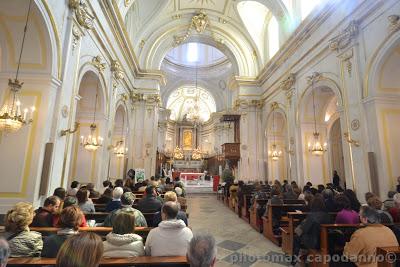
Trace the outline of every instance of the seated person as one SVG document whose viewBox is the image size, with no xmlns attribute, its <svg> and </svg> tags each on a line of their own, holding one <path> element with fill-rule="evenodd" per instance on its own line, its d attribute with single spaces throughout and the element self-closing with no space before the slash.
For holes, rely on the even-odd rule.
<svg viewBox="0 0 400 267">
<path fill-rule="evenodd" d="M 112 201 L 113 197 L 112 196 L 113 189 L 108 187 L 109 188 L 106 188 L 102 195 L 99 197 L 96 203 L 99 204 L 107 204 Z"/>
<path fill-rule="evenodd" d="M 67 196 L 64 201 L 63 209 L 64 209 L 71 206 L 76 206 L 79 210 L 78 202 L 76 198 L 77 197 Z M 60 215 L 58 214 L 53 216 L 53 227 L 58 227 L 59 223 Z M 88 226 L 85 215 L 82 212 L 82 216 L 81 225 L 80 223 L 79 227 L 86 227 Z"/>
<path fill-rule="evenodd" d="M 112 194 L 113 195 L 113 199 L 107 204 L 106 209 L 107 212 L 111 212 L 112 211 L 120 208 L 121 206 L 121 200 L 120 200 L 123 193 L 123 188 L 121 187 L 115 187 Z"/>
<path fill-rule="evenodd" d="M 64 188 L 60 187 L 59 187 L 55 189 L 53 193 L 53 196 L 57 196 L 60 200 L 60 204 L 59 209 L 57 213 L 60 213 L 63 207 L 63 203 L 66 197 L 66 190 Z"/>
<path fill-rule="evenodd" d="M 12 210 L 8 211 L 5 218 L 5 232 L 3 237 L 8 241 L 11 253 L 10 256 L 13 257 L 36 257 L 40 256 L 42 249 L 43 245 L 42 236 L 40 232 L 30 231 L 29 226 L 32 223 L 34 215 L 32 204 L 24 202 L 19 202 L 14 206 Z"/>
<path fill-rule="evenodd" d="M 9 245 L 7 241 L 3 239 L 0 239 L 0 267 L 6 267 L 8 259 L 10 255 L 10 250 Z"/>
<path fill-rule="evenodd" d="M 85 188 L 80 188 L 77 193 L 76 196 L 76 197 L 78 201 L 78 205 L 82 211 L 82 212 L 87 213 L 91 213 L 95 212 L 95 208 L 93 203 L 89 198 L 89 196 L 90 192 Z"/>
<path fill-rule="evenodd" d="M 298 198 L 298 196 L 293 190 L 293 189 L 292 185 L 288 184 L 286 184 L 285 187 L 285 192 L 283 194 L 283 199 L 292 199 L 294 200 Z"/>
<path fill-rule="evenodd" d="M 143 213 L 154 213 L 160 210 L 162 206 L 162 203 L 156 198 L 157 194 L 154 187 L 149 185 L 146 189 L 145 194 L 142 199 L 138 202 L 138 209 Z"/>
<path fill-rule="evenodd" d="M 320 194 L 316 194 L 311 203 L 310 207 L 310 211 L 307 216 L 295 230 L 294 242 L 293 245 L 293 254 L 298 256 L 301 248 L 308 249 L 320 249 L 320 224 L 329 224 L 331 221 L 329 214 L 326 211 L 325 202 L 323 198 Z"/>
<path fill-rule="evenodd" d="M 145 218 L 143 214 L 138 210 L 132 207 L 133 204 L 135 200 L 135 195 L 131 192 L 125 192 L 121 197 L 121 208 L 119 209 L 113 210 L 105 219 L 103 223 L 104 228 L 105 227 L 113 227 L 115 220 L 117 214 L 121 212 L 134 214 L 135 219 L 135 226 L 138 227 L 147 227 L 147 223 Z"/>
<path fill-rule="evenodd" d="M 280 197 L 281 194 L 278 186 L 274 184 L 271 188 L 271 193 L 270 191 L 271 197 L 268 201 L 265 211 L 265 216 L 268 216 L 268 210 L 270 205 L 275 205 L 275 204 L 279 205 L 283 204 L 283 200 Z M 273 209 L 272 220 L 273 231 L 278 231 L 279 227 L 279 223 L 281 218 L 281 214 L 280 210 L 276 210 L 276 212 L 275 213 Z"/>
<path fill-rule="evenodd" d="M 346 243 L 343 254 L 346 256 L 358 266 L 378 266 L 374 260 L 377 247 L 400 246 L 392 230 L 380 223 L 380 216 L 375 208 L 367 206 L 361 206 L 360 211 L 360 222 L 366 226 L 355 231 L 352 235 L 349 242 Z"/>
<path fill-rule="evenodd" d="M 88 190 L 90 194 L 89 193 L 89 198 L 98 198 L 100 197 L 100 193 L 99 192 L 95 190 L 94 185 L 93 183 L 88 183 L 87 186 L 87 190 Z"/>
<path fill-rule="evenodd" d="M 44 241 L 43 248 L 41 255 L 43 257 L 51 258 L 55 258 L 60 248 L 66 239 L 73 235 L 77 234 L 80 224 L 81 224 L 83 215 L 81 210 L 76 206 L 70 206 L 63 209 L 61 213 L 59 221 L 57 227 L 60 227 L 56 234 L 46 237 Z"/>
<path fill-rule="evenodd" d="M 325 204 L 326 208 L 328 212 L 336 212 L 342 209 L 342 208 L 337 207 L 336 203 L 334 199 L 334 193 L 331 189 L 327 188 L 322 191 L 323 198 L 324 196 Z M 349 202 L 350 204 L 350 200 L 346 197 Z M 357 214 L 357 219 L 358 217 L 358 213 L 354 213 Z"/>
<path fill-rule="evenodd" d="M 91 232 L 82 232 L 67 239 L 63 244 L 60 249 L 56 259 L 56 267 L 98 267 L 103 254 L 104 249 L 102 240 L 100 236 L 95 233 Z"/>
<path fill-rule="evenodd" d="M 380 222 L 383 223 L 389 224 L 393 223 L 393 219 L 391 215 L 386 211 L 384 211 L 381 209 L 383 204 L 379 198 L 378 196 L 374 195 L 369 197 L 367 202 L 370 207 L 375 209 L 378 213 L 380 217 Z"/>
<path fill-rule="evenodd" d="M 217 249 L 214 237 L 210 235 L 203 235 L 199 234 L 194 236 L 190 242 L 189 247 L 187 254 L 187 258 L 189 263 L 191 267 L 212 267 L 215 265 L 217 253 Z"/>
<path fill-rule="evenodd" d="M 384 201 L 383 200 L 384 210 L 389 210 L 389 209 L 394 207 L 395 205 L 394 201 L 394 197 L 396 193 L 395 191 L 389 191 L 387 196 L 389 197 Z"/>
<path fill-rule="evenodd" d="M 192 232 L 185 224 L 182 220 L 178 220 L 177 217 L 179 211 L 178 206 L 176 203 L 170 201 L 165 203 L 162 208 L 162 222 L 155 228 L 150 231 L 147 237 L 145 247 L 145 251 L 146 255 L 153 256 L 185 256 L 189 247 L 189 243 L 193 236 Z"/>
<path fill-rule="evenodd" d="M 183 189 L 179 187 L 176 187 L 174 190 L 177 196 L 177 198 L 181 208 L 184 206 L 187 206 L 187 202 L 186 198 L 182 196 L 183 192 Z"/>
<path fill-rule="evenodd" d="M 79 189 L 80 184 L 79 183 L 78 181 L 72 181 L 70 187 L 71 188 L 67 191 L 67 195 L 70 196 L 76 196 L 76 194 Z"/>
<path fill-rule="evenodd" d="M 113 257 L 117 258 L 122 257 L 122 258 L 127 257 L 144 256 L 144 248 L 143 241 L 142 237 L 134 233 L 135 227 L 135 217 L 133 213 L 129 213 L 122 211 L 115 216 L 115 219 L 113 225 L 113 229 L 111 233 L 107 234 L 106 239 L 107 240 L 103 242 L 104 246 L 104 257 Z"/>
<path fill-rule="evenodd" d="M 164 201 L 166 202 L 171 201 L 178 204 L 178 208 L 179 206 L 179 204 L 177 200 L 177 196 L 175 192 L 171 191 L 169 191 L 165 193 L 164 197 Z M 162 220 L 161 211 L 154 213 L 153 221 L 151 226 L 153 227 L 157 227 Z M 179 211 L 177 217 L 177 219 L 183 220 L 185 222 L 186 226 L 188 226 L 188 222 L 187 218 L 186 213 L 180 210 Z"/>
<path fill-rule="evenodd" d="M 31 225 L 33 227 L 52 227 L 53 225 L 53 216 L 57 214 L 59 210 L 60 204 L 61 203 L 59 198 L 55 196 L 49 196 L 45 201 L 43 207 L 42 207 L 35 211 L 36 213 Z"/>
<path fill-rule="evenodd" d="M 394 201 L 394 207 L 393 207 L 389 209 L 389 213 L 390 213 L 395 223 L 399 223 L 400 221 L 400 194 L 398 198 L 397 196 L 396 199 Z"/>
<path fill-rule="evenodd" d="M 335 223 L 338 224 L 358 224 L 359 222 L 359 217 L 358 213 L 351 209 L 350 202 L 350 201 L 346 196 L 342 194 L 338 194 L 334 199 L 337 207 L 338 207 L 339 211 L 336 216 Z"/>
</svg>

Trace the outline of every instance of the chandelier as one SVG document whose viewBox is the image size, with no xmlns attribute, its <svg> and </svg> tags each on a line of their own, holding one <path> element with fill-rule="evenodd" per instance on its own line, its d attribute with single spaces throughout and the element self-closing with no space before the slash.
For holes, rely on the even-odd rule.
<svg viewBox="0 0 400 267">
<path fill-rule="evenodd" d="M 121 140 L 117 143 L 116 147 L 114 147 L 114 154 L 117 156 L 115 157 L 121 158 L 125 156 L 128 151 L 128 149 L 129 148 L 125 147 L 124 136 L 124 124 L 125 116 L 123 116 L 122 131 L 122 136 L 123 136 Z"/>
<path fill-rule="evenodd" d="M 199 99 L 198 80 L 198 70 L 197 65 L 196 63 L 195 76 L 195 89 L 196 93 L 195 102 L 193 106 L 193 107 L 190 108 L 187 114 L 187 119 L 192 122 L 193 122 L 195 127 L 200 123 L 200 114 Z"/>
<path fill-rule="evenodd" d="M 275 127 L 275 112 L 274 110 L 272 111 L 273 119 L 272 131 L 273 135 L 273 143 L 269 152 L 269 154 L 272 160 L 274 161 L 278 161 L 282 154 L 282 151 L 278 150 L 276 144 L 276 139 L 275 132 L 274 132 L 276 128 Z"/>
<path fill-rule="evenodd" d="M 201 160 L 202 158 L 202 153 L 199 147 L 195 149 L 194 148 L 192 155 L 192 159 L 195 160 Z"/>
<path fill-rule="evenodd" d="M 181 160 L 185 157 L 184 156 L 181 148 L 177 146 L 174 150 L 174 151 L 173 155 L 174 159 Z"/>
<path fill-rule="evenodd" d="M 24 31 L 22 41 L 22 43 L 17 66 L 16 76 L 14 80 L 10 79 L 9 80 L 8 84 L 10 92 L 3 106 L 0 111 L 0 132 L 14 133 L 21 129 L 25 125 L 30 124 L 33 120 L 33 112 L 35 111 L 35 107 L 27 108 L 23 109 L 23 113 L 21 112 L 21 108 L 22 104 L 18 98 L 17 94 L 22 87 L 23 83 L 18 80 L 19 71 L 21 63 L 21 61 L 27 29 L 31 7 L 32 0 L 30 0 L 28 10 Z"/>
<path fill-rule="evenodd" d="M 314 82 L 312 79 L 312 94 L 313 106 L 314 126 L 313 139 L 309 142 L 308 143 L 308 150 L 312 155 L 317 156 L 322 156 L 325 151 L 327 151 L 327 145 L 326 141 L 322 146 L 322 142 L 320 140 L 320 134 L 317 130 L 316 125 L 316 119 L 315 100 L 314 86 Z"/>
<path fill-rule="evenodd" d="M 102 137 L 97 135 L 96 131 L 97 127 L 95 122 L 96 120 L 97 98 L 98 100 L 98 82 L 97 84 L 96 92 L 95 105 L 93 118 L 93 122 L 90 126 L 90 133 L 87 137 L 81 136 L 81 145 L 87 150 L 91 152 L 95 151 L 100 147 L 101 147 L 103 143 L 103 139 Z"/>
</svg>

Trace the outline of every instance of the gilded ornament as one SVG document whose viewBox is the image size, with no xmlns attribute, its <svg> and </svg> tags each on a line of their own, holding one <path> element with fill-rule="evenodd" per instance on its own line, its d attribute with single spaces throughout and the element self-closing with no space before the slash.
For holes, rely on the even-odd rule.
<svg viewBox="0 0 400 267">
<path fill-rule="evenodd" d="M 321 73 L 317 72 L 313 72 L 311 76 L 308 76 L 306 77 L 307 81 L 308 84 L 312 84 L 317 82 L 321 80 L 323 76 Z"/>
<path fill-rule="evenodd" d="M 130 97 L 131 101 L 133 102 L 137 102 L 144 101 L 144 94 L 142 93 L 135 93 L 131 92 Z"/>
<path fill-rule="evenodd" d="M 111 65 L 111 70 L 113 73 L 113 75 L 116 80 L 120 80 L 124 79 L 124 73 L 120 64 L 117 60 L 112 60 Z"/>
<path fill-rule="evenodd" d="M 354 20 L 350 22 L 349 26 L 344 29 L 339 35 L 329 40 L 329 48 L 333 51 L 338 51 L 347 47 L 357 35 L 358 33 L 358 21 Z"/>
<path fill-rule="evenodd" d="M 89 13 L 88 8 L 85 2 L 81 0 L 69 0 L 69 7 L 74 10 L 76 18 L 79 24 L 83 27 L 87 29 L 91 29 L 93 28 L 93 24 L 94 16 Z"/>
<path fill-rule="evenodd" d="M 103 72 L 105 70 L 106 66 L 106 64 L 105 63 L 101 63 L 102 59 L 100 55 L 93 57 L 92 62 L 93 65 L 97 68 L 99 72 Z"/>
<path fill-rule="evenodd" d="M 192 17 L 191 22 L 187 30 L 185 35 L 181 36 L 173 36 L 175 45 L 179 45 L 186 41 L 186 39 L 190 36 L 193 29 L 195 29 L 197 33 L 203 33 L 206 29 L 209 24 L 209 21 L 207 15 L 202 11 L 201 10 L 198 14 Z"/>
<path fill-rule="evenodd" d="M 359 129 L 360 125 L 360 121 L 357 119 L 355 119 L 351 121 L 351 127 L 353 131 L 357 131 Z"/>
<path fill-rule="evenodd" d="M 390 15 L 389 17 L 388 15 L 389 24 L 390 22 L 389 26 L 389 30 L 391 34 L 392 33 L 399 30 L 400 28 L 400 16 L 398 15 Z"/>
<path fill-rule="evenodd" d="M 128 7 L 130 5 L 131 1 L 132 0 L 125 0 L 124 3 L 125 7 Z"/>
<path fill-rule="evenodd" d="M 69 113 L 69 110 L 67 105 L 64 105 L 61 110 L 61 113 L 63 118 L 67 118 Z"/>
<path fill-rule="evenodd" d="M 288 77 L 284 80 L 281 82 L 279 87 L 284 91 L 287 91 L 293 88 L 294 85 L 296 80 L 295 75 L 294 73 L 290 73 Z"/>
<path fill-rule="evenodd" d="M 275 109 L 279 108 L 279 104 L 277 102 L 273 102 L 271 105 L 271 110 L 275 110 Z"/>
<path fill-rule="evenodd" d="M 73 50 L 75 49 L 78 43 L 81 38 L 82 34 L 79 28 L 74 24 L 73 23 L 72 31 L 73 37 L 72 46 Z"/>
</svg>

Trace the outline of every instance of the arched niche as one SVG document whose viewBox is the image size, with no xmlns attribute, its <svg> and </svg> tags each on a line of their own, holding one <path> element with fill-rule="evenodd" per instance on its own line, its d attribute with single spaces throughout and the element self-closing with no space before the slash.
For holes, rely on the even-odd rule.
<svg viewBox="0 0 400 267">
<path fill-rule="evenodd" d="M 286 151 L 288 147 L 287 142 L 287 120 L 285 112 L 280 108 L 273 108 L 269 114 L 267 120 L 266 128 L 264 134 L 265 141 L 264 154 L 264 159 L 267 163 L 267 167 L 266 174 L 269 181 L 278 180 L 282 181 L 288 178 L 288 170 L 287 166 L 288 160 Z M 272 157 L 272 153 L 274 149 L 274 144 L 276 150 L 279 154 L 279 157 L 276 159 Z"/>
<path fill-rule="evenodd" d="M 304 183 L 309 181 L 315 184 L 325 184 L 330 181 L 331 174 L 333 171 L 333 158 L 343 158 L 343 150 L 334 149 L 332 152 L 331 144 L 338 145 L 339 140 L 330 140 L 330 131 L 335 121 L 339 120 L 339 125 L 341 125 L 339 108 L 342 104 L 340 90 L 336 87 L 330 87 L 334 83 L 328 80 L 317 81 L 314 85 L 309 85 L 303 93 L 299 102 L 298 111 L 298 124 L 300 128 L 300 150 L 302 161 Z M 321 145 L 326 147 L 327 151 L 320 156 L 313 155 L 309 150 L 309 146 L 314 142 L 314 132 L 318 132 Z M 342 175 L 344 179 L 345 174 L 343 167 Z M 341 155 L 333 154 L 331 153 L 341 153 Z M 340 135 L 335 138 L 341 138 Z M 336 163 L 334 166 L 338 166 Z"/>
<path fill-rule="evenodd" d="M 110 153 L 111 153 L 109 174 L 109 178 L 114 180 L 117 179 L 123 179 L 125 175 L 127 166 L 129 141 L 128 142 L 129 130 L 129 123 L 128 119 L 126 106 L 120 103 L 117 107 L 115 112 L 113 132 L 111 142 Z"/>
<path fill-rule="evenodd" d="M 21 201 L 34 202 L 38 200 L 39 188 L 43 163 L 45 142 L 52 139 L 51 132 L 56 127 L 52 124 L 54 113 L 54 106 L 47 103 L 56 102 L 55 90 L 57 90 L 59 74 L 60 53 L 58 36 L 53 33 L 55 29 L 50 22 L 51 15 L 45 8 L 45 1 L 32 1 L 31 11 L 26 34 L 24 50 L 22 56 L 18 79 L 24 83 L 18 94 L 22 109 L 35 106 L 36 110 L 33 115 L 33 122 L 14 134 L 2 134 L 0 145 L 0 151 L 8 151 L 1 158 L 0 168 L 4 171 L 1 178 L 3 183 L 0 189 L 0 197 L 2 204 L 1 213 L 16 202 Z M 0 108 L 5 103 L 5 99 L 9 94 L 8 79 L 15 79 L 22 39 L 29 2 L 24 0 L 16 0 L 14 1 L 0 1 Z"/>
<path fill-rule="evenodd" d="M 369 73 L 368 96 L 372 101 L 364 106 L 368 116 L 376 118 L 376 125 L 373 120 L 370 124 L 369 130 L 371 150 L 376 153 L 377 166 L 379 177 L 377 181 L 372 180 L 372 186 L 379 185 L 380 194 L 383 195 L 390 190 L 394 190 L 397 183 L 397 177 L 400 176 L 400 167 L 398 163 L 400 159 L 400 153 L 397 148 L 400 144 L 399 139 L 400 133 L 398 125 L 400 124 L 400 66 L 399 62 L 400 58 L 400 36 L 399 32 L 386 41 L 375 56 L 375 60 Z"/>
<path fill-rule="evenodd" d="M 106 179 L 100 175 L 101 164 L 106 164 L 103 162 L 102 151 L 107 148 L 103 147 L 107 144 L 103 141 L 103 146 L 92 152 L 86 150 L 81 144 L 81 138 L 91 134 L 90 125 L 94 122 L 96 125 L 95 135 L 106 139 L 106 106 L 104 92 L 100 78 L 97 73 L 90 71 L 86 71 L 83 75 L 80 81 L 78 94 L 79 96 L 79 100 L 76 107 L 76 117 L 75 121 L 79 122 L 80 126 L 77 132 L 74 136 L 72 154 L 71 160 L 70 181 L 75 180 L 79 181 L 83 183 L 88 182 L 96 183 L 100 180 Z"/>
</svg>

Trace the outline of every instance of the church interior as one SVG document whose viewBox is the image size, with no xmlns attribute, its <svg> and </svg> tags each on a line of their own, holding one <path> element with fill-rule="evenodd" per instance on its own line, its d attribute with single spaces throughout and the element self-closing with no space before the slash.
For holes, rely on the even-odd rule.
<svg viewBox="0 0 400 267">
<path fill-rule="evenodd" d="M 396 266 L 387 264 L 400 263 L 400 153 L 400 38 L 400 0 L 91 0 L 0 0 L 0 266 L 50 265 L 57 266 L 194 266 L 342 266 L 325 257 L 322 261 L 304 256 L 336 256 L 332 232 L 342 232 L 340 255 L 347 256 L 349 266 Z M 128 223 L 134 217 L 134 230 L 124 234 L 138 236 L 142 243 L 139 253 L 133 243 L 126 255 L 117 249 L 110 253 L 111 240 L 124 228 L 116 222 Z M 55 254 L 45 254 L 50 242 L 55 242 L 50 234 L 65 237 Z M 18 241 L 22 234 L 26 240 L 39 236 L 40 249 L 24 247 Z M 174 222 L 182 233 L 171 235 L 172 243 L 160 234 Z M 85 241 L 93 252 L 92 259 L 72 249 Z M 73 212 L 78 228 L 62 225 Z M 391 254 L 398 258 L 391 262 L 385 256 Z M 358 240 L 366 238 L 367 250 Z M 81 265 L 65 256 L 72 254 Z M 366 265 L 362 258 L 371 254 Z M 155 202 L 157 208 L 148 210 Z"/>
</svg>

